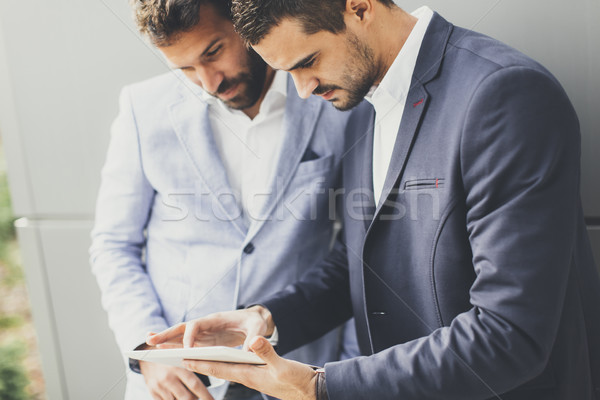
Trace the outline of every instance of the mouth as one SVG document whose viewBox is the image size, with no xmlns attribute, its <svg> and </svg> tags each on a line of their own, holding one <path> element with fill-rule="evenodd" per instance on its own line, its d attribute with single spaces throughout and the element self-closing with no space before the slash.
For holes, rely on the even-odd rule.
<svg viewBox="0 0 600 400">
<path fill-rule="evenodd" d="M 334 95 L 335 89 L 332 89 L 320 95 L 323 99 L 328 101 L 332 99 Z"/>
<path fill-rule="evenodd" d="M 226 91 L 222 93 L 219 93 L 218 96 L 221 100 L 226 101 L 231 100 L 237 94 L 237 90 L 239 86 L 239 82 Z"/>
</svg>

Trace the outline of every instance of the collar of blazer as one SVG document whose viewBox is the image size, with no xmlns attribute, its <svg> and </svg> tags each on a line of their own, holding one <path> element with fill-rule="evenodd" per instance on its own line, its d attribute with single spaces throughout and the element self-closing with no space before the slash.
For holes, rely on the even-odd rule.
<svg viewBox="0 0 600 400">
<path fill-rule="evenodd" d="M 406 164 L 410 150 L 418 132 L 417 128 L 425 112 L 429 99 L 429 95 L 424 86 L 437 76 L 447 49 L 447 45 L 453 26 L 436 12 L 433 17 L 428 27 L 420 49 L 413 75 L 402 119 L 384 184 L 379 204 L 376 209 L 374 218 L 369 227 L 369 231 L 381 210 L 382 206 L 400 177 Z M 372 153 L 367 155 L 368 160 L 372 160 Z M 373 174 L 370 167 L 365 173 Z"/>
<path fill-rule="evenodd" d="M 199 179 L 206 187 L 226 216 L 231 216 L 230 220 L 246 241 L 250 240 L 264 224 L 287 188 L 313 135 L 322 104 L 315 96 L 303 101 L 297 94 L 292 79 L 288 75 L 286 105 L 284 119 L 284 138 L 274 173 L 271 178 L 268 193 L 270 193 L 259 218 L 247 227 L 242 218 L 234 218 L 240 215 L 239 207 L 233 197 L 219 195 L 232 192 L 228 182 L 225 169 L 220 158 L 208 116 L 208 104 L 195 94 L 196 89 L 182 88 L 182 96 L 170 106 L 170 118 L 174 131 Z"/>
</svg>

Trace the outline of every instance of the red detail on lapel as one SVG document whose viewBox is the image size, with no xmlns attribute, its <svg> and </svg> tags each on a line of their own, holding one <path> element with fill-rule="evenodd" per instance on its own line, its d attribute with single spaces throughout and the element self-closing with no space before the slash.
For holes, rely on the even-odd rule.
<svg viewBox="0 0 600 400">
<path fill-rule="evenodd" d="M 436 188 L 439 188 L 439 179 L 436 178 Z"/>
<path fill-rule="evenodd" d="M 413 104 L 413 108 L 417 108 L 416 107 L 424 102 L 424 99 L 422 99 L 417 102 Z"/>
</svg>

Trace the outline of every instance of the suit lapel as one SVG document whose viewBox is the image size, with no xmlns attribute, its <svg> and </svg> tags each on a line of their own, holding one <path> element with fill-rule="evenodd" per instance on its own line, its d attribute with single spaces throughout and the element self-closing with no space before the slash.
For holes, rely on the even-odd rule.
<svg viewBox="0 0 600 400">
<path fill-rule="evenodd" d="M 177 136 L 200 181 L 206 186 L 213 197 L 213 201 L 217 204 L 235 227 L 244 237 L 247 230 L 242 218 L 240 218 L 241 212 L 233 196 L 220 194 L 231 194 L 232 190 L 229 184 L 226 172 L 218 151 L 210 123 L 207 104 L 195 96 L 184 96 L 183 99 L 173 104 L 170 109 L 171 121 Z"/>
<path fill-rule="evenodd" d="M 406 164 L 412 144 L 417 134 L 419 124 L 423 115 L 428 101 L 428 97 L 427 93 L 422 86 L 417 86 L 410 90 L 404 110 L 403 116 L 397 136 L 383 188 L 381 195 L 381 199 L 375 213 L 377 215 L 394 187 Z"/>
<path fill-rule="evenodd" d="M 424 85 L 434 79 L 437 75 L 444 57 L 448 40 L 453 28 L 453 26 L 435 12 L 423 40 L 413 75 L 403 114 L 383 188 L 380 203 L 377 207 L 373 221 L 377 221 L 377 216 L 381 211 L 382 207 L 400 178 L 410 154 L 411 149 L 419 130 L 420 123 L 426 111 L 430 99 Z"/>
<path fill-rule="evenodd" d="M 277 163 L 271 177 L 267 198 L 264 204 L 258 220 L 252 222 L 249 234 L 250 238 L 256 234 L 276 209 L 292 179 L 295 172 L 313 135 L 321 108 L 323 103 L 315 96 L 311 96 L 308 100 L 303 100 L 298 96 L 291 77 L 288 77 L 286 106 L 285 110 L 283 128 L 281 134 L 284 135 Z"/>
<path fill-rule="evenodd" d="M 370 121 L 367 127 L 367 133 L 365 140 L 362 161 L 363 164 L 361 170 L 363 170 L 360 188 L 365 189 L 365 193 L 368 193 L 368 199 L 363 197 L 363 212 L 365 227 L 365 232 L 366 232 L 371 223 L 376 210 L 374 197 L 372 193 L 374 189 L 373 178 L 373 152 L 374 130 L 375 113 L 371 113 Z"/>
</svg>

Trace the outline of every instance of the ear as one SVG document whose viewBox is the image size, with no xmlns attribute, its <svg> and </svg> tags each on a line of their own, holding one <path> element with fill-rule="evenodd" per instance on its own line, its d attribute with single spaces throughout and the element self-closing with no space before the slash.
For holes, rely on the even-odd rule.
<svg viewBox="0 0 600 400">
<path fill-rule="evenodd" d="M 349 17 L 361 22 L 368 22 L 372 19 L 374 3 L 379 0 L 346 0 L 346 8 L 345 12 Z"/>
</svg>

